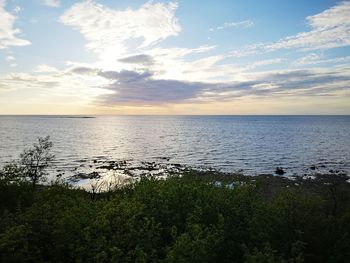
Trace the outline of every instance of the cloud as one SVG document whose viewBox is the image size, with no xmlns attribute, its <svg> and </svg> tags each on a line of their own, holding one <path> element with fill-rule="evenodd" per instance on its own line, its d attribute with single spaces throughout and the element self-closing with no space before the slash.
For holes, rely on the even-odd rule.
<svg viewBox="0 0 350 263">
<path fill-rule="evenodd" d="M 0 77 L 0 89 L 16 90 L 34 88 L 46 88 L 47 85 L 50 85 L 52 87 L 56 86 L 57 82 L 50 78 L 46 76 L 42 76 L 40 77 L 25 73 L 10 73 L 12 74 L 2 75 Z"/>
<path fill-rule="evenodd" d="M 152 59 L 152 63 L 146 66 L 135 67 L 129 67 L 128 70 L 148 70 L 153 72 L 153 78 L 158 79 L 174 79 L 184 81 L 199 81 L 211 83 L 223 82 L 225 81 L 229 82 L 235 80 L 240 80 L 244 77 L 243 73 L 264 66 L 282 63 L 284 59 L 280 58 L 268 59 L 254 62 L 246 65 L 230 64 L 224 61 L 228 57 L 224 54 L 209 55 L 206 53 L 215 50 L 215 46 L 204 46 L 192 49 L 178 48 L 172 48 L 168 49 L 160 48 L 155 48 L 146 52 Z M 192 54 L 197 54 L 201 55 L 193 58 Z"/>
<path fill-rule="evenodd" d="M 299 89 L 307 89 L 316 87 L 321 85 L 326 86 L 332 83 L 339 82 L 343 83 L 345 80 L 348 84 L 344 88 L 350 89 L 350 75 L 348 75 L 350 68 L 344 68 L 342 69 L 314 69 L 292 70 L 287 70 L 279 72 L 268 73 L 264 73 L 260 76 L 260 80 L 265 80 L 265 79 L 279 87 L 279 89 L 286 91 L 287 90 L 291 91 Z"/>
<path fill-rule="evenodd" d="M 0 89 L 2 89 L 21 90 L 21 92 L 25 90 L 38 92 L 40 94 L 48 94 L 52 96 L 58 95 L 77 96 L 83 100 L 87 98 L 83 95 L 89 95 L 91 98 L 109 91 L 102 88 L 111 82 L 106 78 L 102 77 L 97 74 L 97 71 L 93 71 L 95 74 L 88 74 L 88 68 L 82 69 L 83 68 L 72 67 L 61 70 L 51 66 L 43 64 L 38 66 L 30 73 L 13 73 L 0 75 Z"/>
<path fill-rule="evenodd" d="M 294 62 L 295 65 L 304 65 L 313 64 L 318 61 L 320 61 L 323 56 L 321 53 L 309 53 L 308 55 L 304 56 L 303 57 L 299 59 Z"/>
<path fill-rule="evenodd" d="M 73 97 L 77 100 L 83 100 L 91 105 L 108 106 L 112 107 L 124 105 L 133 106 L 147 106 L 188 103 L 219 102 L 230 101 L 248 98 L 276 98 L 322 96 L 334 96 L 343 97 L 350 96 L 350 67 L 345 67 L 330 69 L 322 69 L 318 68 L 310 69 L 245 73 L 248 80 L 241 80 L 211 83 L 200 81 L 177 80 L 171 79 L 157 79 L 152 71 L 139 71 L 128 70 L 114 71 L 105 71 L 99 68 L 80 66 L 75 66 L 60 70 L 47 65 L 40 65 L 32 74 L 18 73 L 9 74 L 0 76 L 0 90 L 28 90 L 40 96 L 46 96 L 53 97 L 58 96 Z"/>
<path fill-rule="evenodd" d="M 260 43 L 243 47 L 238 50 L 231 51 L 230 55 L 234 57 L 240 57 L 265 53 L 271 52 L 282 49 L 294 49 L 303 51 L 320 50 L 342 47 L 350 45 L 350 1 L 343 1 L 328 9 L 318 14 L 306 18 L 307 22 L 310 27 L 310 31 L 301 32 L 297 34 L 283 38 L 278 41 L 269 43 Z"/>
<path fill-rule="evenodd" d="M 118 60 L 120 61 L 120 62 L 133 64 L 150 65 L 154 64 L 154 60 L 150 55 L 142 54 L 138 54 L 140 55 L 135 55 L 127 57 Z"/>
<path fill-rule="evenodd" d="M 27 40 L 25 40 L 15 36 L 22 32 L 19 29 L 15 27 L 15 23 L 17 18 L 9 12 L 8 13 L 5 9 L 6 1 L 4 0 L 0 0 L 0 49 L 5 49 L 14 46 L 23 46 L 28 45 L 31 43 Z"/>
<path fill-rule="evenodd" d="M 328 9 L 321 13 L 306 18 L 308 23 L 312 27 L 310 31 L 300 33 L 294 36 L 287 37 L 277 42 L 267 46 L 266 48 L 274 50 L 274 49 L 287 48 L 285 49 L 294 48 L 300 48 L 304 50 L 311 50 L 335 48 L 350 45 L 350 1 L 344 1 L 329 9 Z"/>
<path fill-rule="evenodd" d="M 243 20 L 245 21 L 233 22 L 226 22 L 222 25 L 215 28 L 210 28 L 209 31 L 222 30 L 230 28 L 249 28 L 254 26 L 254 22 L 253 22 L 250 20 Z"/>
<path fill-rule="evenodd" d="M 13 10 L 13 11 L 15 14 L 19 14 L 21 12 L 22 8 L 20 6 L 16 6 Z"/>
<path fill-rule="evenodd" d="M 319 64 L 330 64 L 349 63 L 350 61 L 350 56 L 341 57 L 329 58 L 328 59 L 323 56 L 322 54 L 315 53 L 311 53 L 298 59 L 293 63 L 293 65 L 298 66 L 312 65 Z"/>
<path fill-rule="evenodd" d="M 164 104 L 183 103 L 187 102 L 196 103 L 206 101 L 229 101 L 235 99 L 246 97 L 279 97 L 302 96 L 334 96 L 341 92 L 345 96 L 350 96 L 350 68 L 342 68 L 338 69 L 316 69 L 275 71 L 250 74 L 250 81 L 238 81 L 226 83 L 213 83 L 158 79 L 153 79 L 153 72 L 119 71 L 121 72 L 109 71 L 105 72 L 96 70 L 96 74 L 110 80 L 112 82 L 103 88 L 111 91 L 112 93 L 98 97 L 99 104 L 112 106 L 119 105 L 127 105 L 140 106 L 160 104 Z"/>
<path fill-rule="evenodd" d="M 43 4 L 50 7 L 59 7 L 60 5 L 60 0 L 41 0 L 42 4 Z"/>
<path fill-rule="evenodd" d="M 93 65 L 106 71 L 111 70 L 117 71 L 126 70 L 145 70 L 152 71 L 155 79 L 174 79 L 183 80 L 185 79 L 193 81 L 194 78 L 202 79 L 206 73 L 210 79 L 214 75 L 204 71 L 213 64 L 224 58 L 220 56 L 216 57 L 212 56 L 202 60 L 197 60 L 197 62 L 189 56 L 196 54 L 202 54 L 214 50 L 216 46 L 203 45 L 198 47 L 188 48 L 171 47 L 169 48 L 160 47 L 159 43 L 163 40 L 171 36 L 175 36 L 182 30 L 175 15 L 177 7 L 177 3 L 171 2 L 167 4 L 153 2 L 149 2 L 141 6 L 137 9 L 115 10 L 91 1 L 87 1 L 73 5 L 60 18 L 61 22 L 78 30 L 87 39 L 87 48 L 95 52 L 99 55 L 99 60 Z M 202 61 L 202 66 L 198 63 Z"/>
<path fill-rule="evenodd" d="M 245 67 L 246 70 L 251 70 L 259 67 L 266 66 L 270 65 L 279 64 L 283 62 L 283 59 L 279 58 L 274 58 L 276 59 L 269 59 L 257 61 L 252 63 Z"/>
<path fill-rule="evenodd" d="M 282 48 L 285 41 L 285 48 L 304 49 L 313 44 L 310 39 L 319 42 L 321 47 L 327 46 L 323 40 L 316 39 L 315 32 L 334 32 L 335 28 L 343 30 L 347 22 L 343 18 L 347 3 L 343 2 L 317 15 L 306 18 L 312 30 L 305 32 L 309 37 L 302 39 L 301 34 L 271 43 L 259 43 L 242 49 L 230 55 L 219 53 L 214 46 L 205 45 L 197 47 L 164 47 L 157 45 L 163 40 L 180 32 L 181 28 L 175 16 L 177 5 L 173 3 L 168 4 L 149 2 L 137 9 L 116 10 L 100 5 L 93 1 L 85 1 L 73 5 L 60 18 L 61 22 L 78 30 L 87 39 L 87 47 L 99 55 L 99 60 L 92 64 L 68 62 L 66 68 L 60 69 L 47 65 L 39 65 L 29 74 L 13 74 L 0 76 L 0 89 L 12 90 L 21 89 L 38 90 L 38 94 L 50 94 L 50 96 L 71 96 L 81 100 L 87 99 L 90 105 L 95 103 L 101 106 L 112 106 L 125 105 L 136 106 L 230 101 L 243 98 L 269 98 L 303 96 L 349 96 L 350 78 L 350 70 L 347 66 L 322 69 L 323 68 L 282 70 L 259 72 L 252 72 L 253 69 L 285 62 L 283 58 L 274 58 L 257 61 L 247 64 L 229 64 L 228 57 L 267 52 Z M 325 63 L 325 59 L 315 51 L 300 59 L 300 65 Z M 216 30 L 249 25 L 247 21 L 226 23 Z M 287 41 L 299 38 L 299 45 Z M 348 58 L 337 58 L 339 62 L 348 62 Z M 341 41 L 329 37 L 326 41 Z M 344 44 L 346 38 L 339 35 Z M 111 64 L 106 64 L 107 59 Z"/>
<path fill-rule="evenodd" d="M 11 55 L 7 55 L 9 56 L 6 56 L 5 60 L 9 62 L 16 60 L 15 59 L 15 57 Z"/>
<path fill-rule="evenodd" d="M 265 43 L 257 43 L 255 44 L 247 45 L 235 50 L 230 51 L 228 54 L 229 57 L 239 58 L 253 55 L 266 53 L 268 52 L 265 47 L 266 47 L 267 44 Z"/>
<path fill-rule="evenodd" d="M 67 26 L 71 26 L 76 29 L 84 36 L 87 41 L 87 48 L 97 53 L 103 58 L 108 58 L 110 57 L 119 58 L 138 49 L 149 47 L 171 36 L 175 36 L 182 30 L 175 15 L 177 7 L 177 3 L 171 2 L 167 4 L 151 2 L 147 2 L 138 9 L 134 10 L 130 9 L 122 10 L 116 10 L 108 8 L 93 1 L 83 1 L 85 2 L 75 4 L 70 8 L 60 17 L 60 21 Z"/>
<path fill-rule="evenodd" d="M 88 67 L 78 66 L 80 67 L 74 67 L 66 71 L 69 73 L 73 73 L 81 75 L 96 75 L 96 74 L 98 71 L 96 69 Z"/>
<path fill-rule="evenodd" d="M 211 67 L 225 57 L 220 55 L 216 56 L 209 56 L 205 53 L 215 50 L 216 46 L 210 46 L 206 45 L 194 48 L 178 48 L 174 47 L 170 48 L 164 48 L 156 47 L 146 51 L 145 54 L 152 58 L 153 63 L 147 65 L 147 69 L 154 73 L 154 78 L 161 79 L 168 79 L 187 80 L 191 81 L 200 79 L 203 81 L 204 78 L 213 76 L 205 71 Z M 194 55 L 201 57 L 207 55 L 206 57 L 194 59 L 190 57 Z M 144 70 L 144 65 L 141 65 L 140 70 Z M 132 70 L 136 68 L 128 68 Z"/>
<path fill-rule="evenodd" d="M 188 99 L 196 98 L 202 90 L 211 85 L 208 84 L 193 82 L 187 82 L 175 80 L 160 80 L 152 79 L 152 73 L 148 72 L 122 71 L 120 72 L 101 72 L 100 75 L 109 79 L 114 80 L 114 82 L 106 87 L 104 87 L 114 92 L 108 96 L 101 96 L 98 101 L 104 105 L 132 104 L 133 105 L 145 105 L 162 104 L 182 102 Z"/>
<path fill-rule="evenodd" d="M 42 64 L 38 66 L 34 69 L 34 72 L 39 73 L 55 73 L 59 72 L 59 70 L 51 66 L 44 64 Z"/>
<path fill-rule="evenodd" d="M 212 70 L 212 66 L 226 57 L 220 55 L 216 56 L 208 56 L 204 58 L 193 58 L 192 55 L 201 56 L 205 56 L 207 52 L 214 50 L 216 46 L 208 46 L 206 45 L 194 48 L 169 48 L 153 47 L 140 54 L 131 54 L 116 60 L 110 64 L 106 66 L 105 61 L 100 61 L 91 65 L 73 62 L 69 62 L 68 66 L 89 68 L 93 67 L 105 71 L 120 71 L 124 70 L 135 71 L 151 71 L 154 79 L 171 79 L 193 81 L 200 79 L 202 81 L 212 78 L 214 75 L 226 73 L 227 70 L 223 71 L 223 67 L 220 66 Z"/>
<path fill-rule="evenodd" d="M 291 70 L 266 72 L 262 73 L 256 73 L 250 76 L 252 80 L 233 83 L 224 89 L 222 87 L 214 90 L 208 93 L 204 93 L 203 100 L 210 101 L 231 101 L 229 100 L 245 97 L 253 97 L 257 98 L 266 97 L 273 98 L 323 96 L 346 96 L 350 96 L 350 68 L 342 68 L 333 70 L 325 69 Z"/>
</svg>

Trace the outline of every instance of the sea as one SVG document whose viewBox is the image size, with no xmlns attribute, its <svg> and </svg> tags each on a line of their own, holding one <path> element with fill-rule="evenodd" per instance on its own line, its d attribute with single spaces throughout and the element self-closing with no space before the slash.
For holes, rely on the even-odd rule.
<svg viewBox="0 0 350 263">
<path fill-rule="evenodd" d="M 129 167 L 139 167 L 143 164 L 157 166 L 161 171 L 173 165 L 197 169 L 210 169 L 224 172 L 241 173 L 247 175 L 274 174 L 277 167 L 283 168 L 286 176 L 320 173 L 341 173 L 350 174 L 350 116 L 0 116 L 0 166 L 17 159 L 20 153 L 37 141 L 37 138 L 49 135 L 54 145 L 52 150 L 56 157 L 51 173 L 56 173 L 64 177 L 69 177 L 75 173 L 96 171 L 103 163 L 123 162 L 129 164 Z"/>
</svg>

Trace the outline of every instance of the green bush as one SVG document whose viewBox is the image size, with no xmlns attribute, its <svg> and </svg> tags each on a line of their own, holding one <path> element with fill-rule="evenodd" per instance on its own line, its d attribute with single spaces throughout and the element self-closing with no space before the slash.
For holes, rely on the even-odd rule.
<svg viewBox="0 0 350 263">
<path fill-rule="evenodd" d="M 131 187 L 120 189 L 92 198 L 90 193 L 58 184 L 34 190 L 29 183 L 9 184 L 1 181 L 0 202 L 1 207 L 0 234 L 0 262 L 7 262 L 345 262 L 350 256 L 350 212 L 347 198 L 338 204 L 345 208 L 334 215 L 328 207 L 333 197 L 322 193 L 302 192 L 298 190 L 282 190 L 271 198 L 263 195 L 258 187 L 248 184 L 232 189 L 214 186 L 210 180 L 198 180 L 190 175 L 183 178 L 174 177 L 166 180 L 143 179 Z M 344 188 L 339 194 L 343 196 L 349 193 L 349 188 Z"/>
</svg>

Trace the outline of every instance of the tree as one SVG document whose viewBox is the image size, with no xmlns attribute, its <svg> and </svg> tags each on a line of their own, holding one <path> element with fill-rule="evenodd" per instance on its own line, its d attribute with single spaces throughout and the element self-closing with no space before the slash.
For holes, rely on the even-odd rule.
<svg viewBox="0 0 350 263">
<path fill-rule="evenodd" d="M 0 171 L 0 179 L 5 181 L 7 183 L 13 183 L 21 181 L 22 170 L 18 163 L 19 162 L 13 161 L 4 166 Z"/>
<path fill-rule="evenodd" d="M 53 144 L 50 140 L 49 135 L 44 138 L 38 137 L 38 143 L 35 143 L 31 148 L 25 149 L 21 155 L 20 154 L 20 159 L 19 163 L 22 169 L 22 176 L 31 181 L 34 189 L 38 181 L 44 181 L 46 180 L 45 176 L 47 175 L 46 169 L 51 165 L 55 157 L 51 152 Z"/>
</svg>

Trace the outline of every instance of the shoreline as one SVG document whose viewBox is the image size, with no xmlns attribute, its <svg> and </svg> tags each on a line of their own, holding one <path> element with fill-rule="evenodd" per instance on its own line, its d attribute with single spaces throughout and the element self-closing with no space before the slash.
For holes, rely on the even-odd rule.
<svg viewBox="0 0 350 263">
<path fill-rule="evenodd" d="M 328 183 L 350 183 L 350 177 L 346 172 L 338 170 L 331 170 L 327 173 L 317 171 L 317 169 L 311 167 L 309 173 L 291 174 L 278 174 L 278 170 L 283 168 L 276 168 L 275 173 L 247 174 L 240 172 L 226 172 L 216 169 L 208 167 L 194 168 L 188 166 L 175 163 L 137 162 L 139 163 L 131 165 L 125 160 L 121 161 L 105 161 L 98 163 L 94 161 L 95 168 L 88 164 L 89 168 L 86 172 L 77 171 L 70 176 L 65 177 L 66 182 L 76 185 L 84 185 L 82 181 L 92 182 L 103 181 L 107 181 L 116 177 L 133 181 L 138 180 L 142 177 L 149 178 L 166 178 L 174 176 L 182 176 L 190 174 L 203 179 L 210 177 L 212 179 L 222 180 L 224 183 L 228 180 L 239 180 L 243 182 L 251 182 L 257 180 L 261 180 L 272 179 L 269 181 L 282 182 L 287 182 L 279 185 L 290 186 L 297 184 L 302 185 L 306 182 L 314 182 L 315 184 Z M 57 177 L 62 177 L 62 173 Z"/>
</svg>

